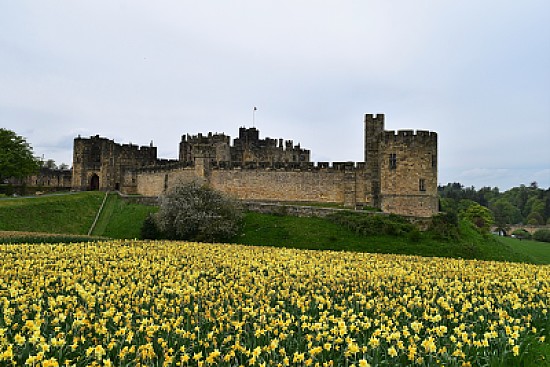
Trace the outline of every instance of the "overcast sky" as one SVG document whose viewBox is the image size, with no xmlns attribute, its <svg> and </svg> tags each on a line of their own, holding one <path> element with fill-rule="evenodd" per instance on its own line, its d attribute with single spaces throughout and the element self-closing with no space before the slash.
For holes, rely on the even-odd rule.
<svg viewBox="0 0 550 367">
<path fill-rule="evenodd" d="M 0 0 L 0 125 L 25 137 L 38 156 L 72 165 L 72 140 L 78 135 L 85 137 L 98 134 L 121 143 L 147 145 L 153 140 L 161 158 L 177 158 L 181 134 L 214 131 L 236 137 L 240 126 L 252 127 L 252 108 L 256 106 L 255 124 L 262 137 L 291 139 L 312 151 L 313 161 L 363 161 L 364 113 L 385 113 L 387 130 L 416 129 L 437 131 L 439 138 L 439 183 L 458 182 L 470 187 L 496 186 L 503 190 L 537 181 L 540 187 L 550 188 L 550 0 L 505 1 L 501 0 L 329 1 L 226 1 L 128 0 L 50 1 Z"/>
</svg>

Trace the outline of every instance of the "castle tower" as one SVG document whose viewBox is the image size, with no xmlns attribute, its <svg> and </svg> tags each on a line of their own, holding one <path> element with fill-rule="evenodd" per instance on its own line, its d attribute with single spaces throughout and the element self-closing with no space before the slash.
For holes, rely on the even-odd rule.
<svg viewBox="0 0 550 367">
<path fill-rule="evenodd" d="M 126 183 L 124 177 L 128 170 L 154 164 L 157 160 L 157 149 L 153 146 L 146 146 L 138 147 L 137 145 L 129 144 L 120 145 L 111 140 L 96 135 L 89 138 L 81 138 L 80 136 L 74 139 L 73 156 L 73 169 L 72 186 L 73 190 L 120 190 L 127 184 L 134 186 L 135 182 Z"/>
<path fill-rule="evenodd" d="M 383 211 L 397 214 L 424 217 L 428 217 L 438 213 L 437 172 L 437 133 L 428 131 L 401 130 L 396 132 L 392 131 L 385 131 L 380 145 L 380 207 Z"/>
<path fill-rule="evenodd" d="M 381 178 L 380 169 L 380 145 L 384 129 L 384 114 L 379 114 L 375 115 L 371 114 L 366 114 L 364 119 L 365 125 L 365 159 L 366 169 L 370 177 L 370 187 L 366 190 L 369 195 L 369 204 L 374 207 L 380 207 L 380 182 Z"/>
</svg>

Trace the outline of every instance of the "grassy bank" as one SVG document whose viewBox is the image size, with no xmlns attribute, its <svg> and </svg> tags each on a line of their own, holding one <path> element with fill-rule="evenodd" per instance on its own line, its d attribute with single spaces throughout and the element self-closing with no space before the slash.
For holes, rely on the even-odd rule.
<svg viewBox="0 0 550 367">
<path fill-rule="evenodd" d="M 509 238 L 483 237 L 470 227 L 461 225 L 461 240 L 447 241 L 436 240 L 424 232 L 413 239 L 409 236 L 375 235 L 365 236 L 323 218 L 304 218 L 253 213 L 246 213 L 243 232 L 230 242 L 260 246 L 291 247 L 291 248 L 402 254 L 472 259 L 550 264 L 550 245 L 534 241 L 521 241 Z M 15 231 L 53 233 L 58 234 L 59 242 L 79 240 L 74 235 L 86 235 L 103 199 L 104 193 L 96 192 L 83 192 L 57 196 L 45 196 L 34 198 L 4 199 L 0 200 L 0 231 Z M 129 238 L 139 238 L 142 224 L 149 213 L 157 211 L 156 207 L 129 203 L 112 193 L 107 200 L 92 235 L 120 239 Z M 22 234 L 19 238 L 19 242 L 25 242 L 25 238 L 31 238 L 34 243 L 42 238 L 48 242 L 55 241 L 51 238 L 47 239 L 42 235 Z M 17 242 L 17 236 L 11 233 L 9 242 Z"/>
<path fill-rule="evenodd" d="M 535 264 L 550 264 L 550 243 L 541 242 L 529 240 L 520 240 L 515 238 L 505 237 L 497 237 L 498 241 L 508 246 L 515 251 L 522 253 L 529 257 L 530 261 Z"/>
<path fill-rule="evenodd" d="M 521 248 L 512 247 L 509 243 L 500 241 L 493 237 L 483 237 L 474 230 L 464 225 L 461 226 L 461 239 L 457 241 L 441 241 L 430 238 L 429 234 L 424 234 L 413 240 L 406 236 L 395 236 L 383 235 L 363 236 L 339 225 L 322 218 L 303 218 L 260 214 L 256 213 L 246 213 L 243 233 L 232 241 L 250 245 L 262 245 L 280 247 L 288 247 L 302 249 L 339 250 L 363 252 L 406 254 L 411 255 L 449 257 L 456 258 L 539 263 L 530 258 L 529 252 Z M 550 249 L 548 249 L 548 256 L 550 256 Z"/>
<path fill-rule="evenodd" d="M 86 235 L 101 204 L 104 194 L 100 192 L 82 192 L 80 193 L 73 193 L 50 195 L 28 198 L 6 198 L 0 200 L 0 231 L 28 231 L 49 233 Z"/>
<path fill-rule="evenodd" d="M 148 206 L 126 202 L 115 193 L 109 195 L 99 219 L 92 233 L 94 235 L 120 239 L 129 238 L 140 238 L 141 225 L 150 212 L 155 212 L 159 209 L 156 207 Z"/>
</svg>

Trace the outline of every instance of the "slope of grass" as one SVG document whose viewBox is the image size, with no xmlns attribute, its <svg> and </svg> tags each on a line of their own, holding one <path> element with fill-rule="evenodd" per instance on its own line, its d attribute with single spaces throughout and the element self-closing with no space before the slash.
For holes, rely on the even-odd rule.
<svg viewBox="0 0 550 367">
<path fill-rule="evenodd" d="M 550 243 L 541 242 L 529 240 L 520 240 L 515 238 L 505 237 L 497 237 L 498 241 L 507 245 L 515 251 L 520 252 L 524 254 L 529 257 L 531 263 L 538 264 L 550 264 Z"/>
<path fill-rule="evenodd" d="M 397 236 L 382 235 L 364 236 L 324 218 L 303 218 L 253 213 L 247 213 L 242 233 L 230 242 L 250 245 L 288 247 L 309 249 L 408 254 L 413 255 L 521 262 L 540 264 L 550 264 L 550 244 L 537 242 L 496 237 L 483 237 L 472 228 L 461 224 L 461 240 L 452 242 L 435 240 L 425 233 L 414 239 L 407 235 Z M 53 233 L 69 235 L 86 234 L 102 201 L 104 193 L 98 192 L 84 192 L 75 194 L 34 198 L 0 199 L 0 231 L 20 231 Z M 156 212 L 158 208 L 144 205 L 129 203 L 112 194 L 108 198 L 92 235 L 114 238 L 139 238 L 142 224 L 149 213 Z"/>
<path fill-rule="evenodd" d="M 260 245 L 306 249 L 339 250 L 384 253 L 389 253 L 460 258 L 521 262 L 531 262 L 529 256 L 519 249 L 514 248 L 491 237 L 484 237 L 468 226 L 461 226 L 462 237 L 460 241 L 451 242 L 439 241 L 432 239 L 426 234 L 422 234 L 420 238 L 412 239 L 406 236 L 392 236 L 386 235 L 364 236 L 322 218 L 302 218 L 251 213 L 246 213 L 243 233 L 231 242 L 252 245 Z"/>
<path fill-rule="evenodd" d="M 126 202 L 120 198 L 117 194 L 110 194 L 106 202 L 100 217 L 92 234 L 94 235 L 120 239 L 129 238 L 140 238 L 141 227 L 145 219 L 149 214 L 158 210 L 157 207 L 148 206 Z"/>
<path fill-rule="evenodd" d="M 86 235 L 102 202 L 104 192 L 82 192 L 62 195 L 48 195 L 30 198 L 8 198 L 0 200 L 0 230 L 7 231 L 26 231 L 65 234 L 77 234 Z"/>
</svg>

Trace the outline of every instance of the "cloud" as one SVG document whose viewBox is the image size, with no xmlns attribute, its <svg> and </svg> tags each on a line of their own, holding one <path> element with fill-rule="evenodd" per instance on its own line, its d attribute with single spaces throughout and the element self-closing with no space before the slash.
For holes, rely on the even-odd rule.
<svg viewBox="0 0 550 367">
<path fill-rule="evenodd" d="M 235 137 L 239 126 L 252 125 L 251 108 L 258 105 L 256 124 L 263 136 L 291 139 L 312 151 L 313 159 L 334 161 L 363 160 L 363 113 L 386 113 L 387 129 L 424 129 L 439 132 L 440 179 L 468 184 L 502 186 L 525 178 L 509 176 L 523 167 L 530 170 L 525 179 L 548 168 L 550 128 L 550 46 L 550 4 L 543 0 L 516 3 L 480 1 L 443 2 L 427 0 L 411 2 L 342 1 L 337 3 L 302 1 L 259 2 L 250 0 L 194 2 L 188 1 L 112 1 L 39 3 L 23 0 L 5 5 L 0 17 L 0 123 L 26 136 L 37 152 L 65 162 L 72 160 L 72 137 L 100 134 L 118 141 L 146 145 L 153 139 L 162 157 L 176 158 L 180 134 L 221 131 Z"/>
</svg>

